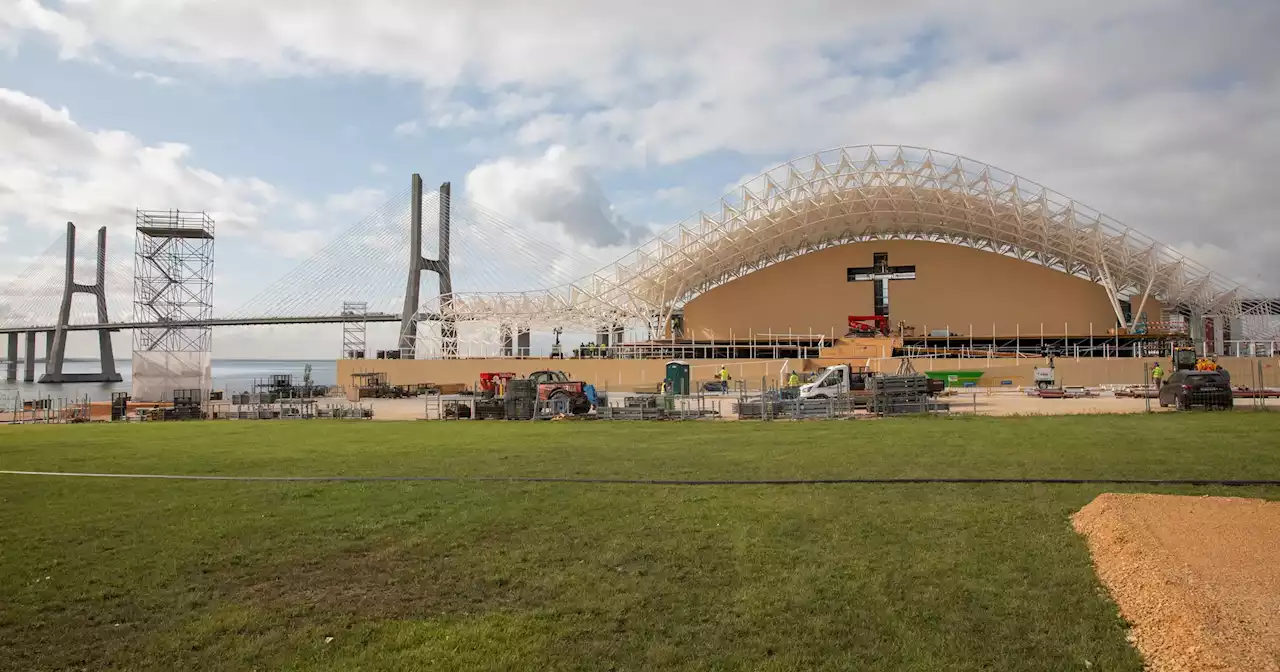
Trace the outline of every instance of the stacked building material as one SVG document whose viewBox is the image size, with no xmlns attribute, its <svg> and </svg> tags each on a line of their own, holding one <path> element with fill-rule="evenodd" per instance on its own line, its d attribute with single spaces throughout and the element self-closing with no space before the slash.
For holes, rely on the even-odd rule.
<svg viewBox="0 0 1280 672">
<path fill-rule="evenodd" d="M 948 405 L 935 401 L 929 394 L 929 386 L 928 377 L 922 374 L 877 376 L 868 379 L 867 388 L 871 395 L 868 408 L 871 412 L 881 415 L 893 415 L 915 413 L 922 413 L 948 410 Z"/>
<path fill-rule="evenodd" d="M 864 401 L 850 396 L 822 399 L 780 399 L 771 397 L 750 399 L 746 399 L 734 404 L 733 410 L 741 419 L 815 419 L 852 418 L 855 410 Z"/>
<path fill-rule="evenodd" d="M 629 405 L 623 406 L 599 407 L 597 414 L 599 418 L 609 420 L 659 420 L 668 418 L 667 409 L 654 405 Z"/>
<path fill-rule="evenodd" d="M 534 381 L 530 379 L 512 379 L 507 383 L 504 399 L 504 408 L 506 420 L 529 420 L 533 418 L 537 399 L 537 387 Z"/>
</svg>

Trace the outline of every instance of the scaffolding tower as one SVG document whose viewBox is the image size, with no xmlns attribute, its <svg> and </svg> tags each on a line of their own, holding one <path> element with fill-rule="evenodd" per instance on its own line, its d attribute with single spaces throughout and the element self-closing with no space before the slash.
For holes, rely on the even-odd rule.
<svg viewBox="0 0 1280 672">
<path fill-rule="evenodd" d="M 134 320 L 141 323 L 158 323 L 164 326 L 135 329 L 133 340 L 133 398 L 142 401 L 167 401 L 173 399 L 174 390 L 198 390 L 207 393 L 211 385 L 211 359 L 213 299 L 214 223 L 206 212 L 138 210 L 136 216 L 134 285 Z"/>
<path fill-rule="evenodd" d="M 343 302 L 342 307 L 342 359 L 364 359 L 366 350 L 368 304 L 364 302 Z"/>
</svg>

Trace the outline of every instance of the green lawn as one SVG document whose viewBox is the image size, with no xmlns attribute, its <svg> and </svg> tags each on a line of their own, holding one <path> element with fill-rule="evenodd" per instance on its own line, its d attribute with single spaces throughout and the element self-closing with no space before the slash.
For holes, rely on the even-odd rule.
<svg viewBox="0 0 1280 672">
<path fill-rule="evenodd" d="M 0 669 L 323 669 L 608 669 L 1141 670 L 1115 609 L 1100 592 L 1084 544 L 1071 530 L 1067 516 L 1107 487 L 1026 485 L 639 486 L 484 482 L 257 483 L 53 478 L 0 475 Z M 0 469 L 258 475 L 575 476 L 724 479 L 943 476 L 1280 479 L 1280 415 L 1239 413 L 993 419 L 985 418 L 753 424 L 238 422 L 134 425 L 0 427 Z M 1280 488 L 1165 488 L 1158 491 L 1280 497 Z"/>
</svg>

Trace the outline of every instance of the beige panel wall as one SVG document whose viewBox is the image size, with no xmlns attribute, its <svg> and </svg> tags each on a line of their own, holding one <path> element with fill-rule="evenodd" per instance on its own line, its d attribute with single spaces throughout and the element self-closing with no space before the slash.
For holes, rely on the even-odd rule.
<svg viewBox="0 0 1280 672">
<path fill-rule="evenodd" d="M 957 334 L 990 335 L 1040 334 L 1069 335 L 1105 334 L 1117 320 L 1101 285 L 1027 262 L 992 253 L 948 244 L 914 241 L 880 241 L 829 248 L 771 266 L 711 290 L 689 302 L 685 308 L 686 335 L 698 339 L 744 337 L 765 332 L 780 333 L 845 335 L 848 315 L 873 315 L 873 282 L 847 282 L 847 268 L 871 266 L 874 252 L 888 252 L 890 265 L 916 265 L 917 279 L 890 282 L 890 312 L 892 321 L 904 320 L 918 331 L 948 328 Z M 1161 307 L 1149 299 L 1144 311 L 1152 321 L 1159 319 Z"/>
<path fill-rule="evenodd" d="M 353 372 L 386 372 L 391 384 L 460 383 L 473 387 L 481 372 L 509 371 L 523 375 L 539 369 L 560 369 L 603 390 L 632 391 L 639 389 L 652 390 L 665 376 L 665 362 L 660 360 L 622 360 L 466 359 L 462 360 L 339 360 L 337 370 L 339 383 L 349 387 Z M 694 381 L 711 380 L 721 365 L 727 365 L 733 379 L 746 381 L 749 389 L 758 389 L 764 376 L 776 385 L 782 370 L 814 371 L 828 365 L 847 363 L 886 372 L 896 372 L 900 359 L 869 357 L 862 358 L 849 357 L 800 360 L 690 360 Z M 934 371 L 984 370 L 981 386 L 1001 387 L 1001 381 L 1008 380 L 1011 387 L 1032 386 L 1034 368 L 1048 365 L 1044 359 L 915 359 L 912 364 L 918 372 Z M 1132 358 L 1100 359 L 1080 359 L 1060 358 L 1055 361 L 1059 381 L 1066 385 L 1136 384 L 1143 381 L 1143 362 L 1155 361 Z M 1267 386 L 1280 387 L 1280 358 L 1218 358 L 1219 363 L 1229 370 L 1234 384 L 1252 386 L 1258 364 L 1262 365 L 1263 382 Z M 1171 363 L 1166 359 L 1162 363 L 1168 371 Z"/>
</svg>

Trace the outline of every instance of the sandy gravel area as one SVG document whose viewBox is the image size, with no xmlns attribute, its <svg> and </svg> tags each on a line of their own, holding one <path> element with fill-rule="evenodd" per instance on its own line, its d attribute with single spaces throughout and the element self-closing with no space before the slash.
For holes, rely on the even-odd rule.
<svg viewBox="0 0 1280 672">
<path fill-rule="evenodd" d="M 1098 575 L 1132 627 L 1133 640 L 1153 672 L 1215 671 L 1280 672 L 1280 503 L 1255 499 L 1107 493 L 1100 496 L 1073 516 L 1074 528 L 1086 538 Z"/>
</svg>

